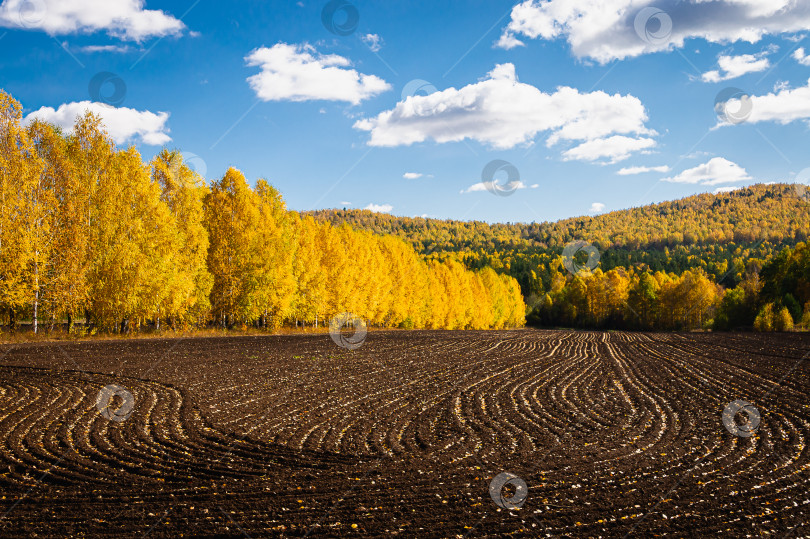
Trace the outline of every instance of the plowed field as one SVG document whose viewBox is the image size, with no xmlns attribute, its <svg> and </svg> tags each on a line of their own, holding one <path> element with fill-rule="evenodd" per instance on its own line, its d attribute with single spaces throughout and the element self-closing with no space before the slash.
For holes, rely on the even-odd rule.
<svg viewBox="0 0 810 539">
<path fill-rule="evenodd" d="M 810 537 L 810 360 L 810 336 L 798 334 L 658 334 L 519 330 L 484 332 L 371 332 L 359 350 L 342 350 L 327 335 L 109 341 L 0 346 L 0 536 L 78 537 L 279 536 L 547 536 L 564 537 L 735 536 Z M 723 423 L 723 410 L 736 401 L 745 401 L 759 422 L 743 412 Z M 491 490 L 492 480 L 507 471 L 527 485 Z"/>
</svg>

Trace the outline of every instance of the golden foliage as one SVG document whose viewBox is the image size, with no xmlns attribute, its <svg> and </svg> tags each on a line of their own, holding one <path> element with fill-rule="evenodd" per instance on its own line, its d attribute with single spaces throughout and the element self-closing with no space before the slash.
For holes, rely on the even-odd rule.
<svg viewBox="0 0 810 539">
<path fill-rule="evenodd" d="M 21 106 L 7 94 L 0 92 L 0 309 L 13 321 L 22 316 L 56 322 L 66 315 L 70 321 L 82 315 L 103 327 L 125 331 L 147 323 L 159 328 L 162 320 L 176 327 L 200 326 L 212 322 L 224 325 L 277 327 L 284 323 L 324 325 L 331 317 L 349 311 L 376 327 L 471 329 L 514 327 L 524 324 L 525 307 L 517 282 L 488 268 L 472 272 L 452 258 L 427 262 L 399 238 L 325 224 L 288 210 L 279 192 L 261 178 L 253 189 L 239 170 L 232 168 L 209 188 L 176 151 L 163 150 L 147 165 L 135 149 L 117 149 L 95 116 L 89 113 L 78 120 L 70 136 L 40 121 L 23 128 Z"/>
</svg>

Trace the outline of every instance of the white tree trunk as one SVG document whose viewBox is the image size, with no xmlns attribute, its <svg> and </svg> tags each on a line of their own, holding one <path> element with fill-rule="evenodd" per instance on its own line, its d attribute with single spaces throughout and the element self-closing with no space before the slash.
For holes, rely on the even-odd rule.
<svg viewBox="0 0 810 539">
<path fill-rule="evenodd" d="M 35 335 L 38 330 L 38 300 L 39 296 L 38 279 L 38 252 L 35 252 L 34 269 L 34 282 L 35 286 L 33 306 L 33 331 Z"/>
</svg>

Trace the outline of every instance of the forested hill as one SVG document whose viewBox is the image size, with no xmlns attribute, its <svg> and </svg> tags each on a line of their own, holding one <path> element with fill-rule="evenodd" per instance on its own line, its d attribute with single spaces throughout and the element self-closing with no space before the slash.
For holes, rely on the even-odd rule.
<svg viewBox="0 0 810 539">
<path fill-rule="evenodd" d="M 805 240 L 810 234 L 810 204 L 802 187 L 791 184 L 758 184 L 722 194 L 701 194 L 677 200 L 612 212 L 601 215 L 577 217 L 553 222 L 522 224 L 489 224 L 478 221 L 463 221 L 400 217 L 363 210 L 319 210 L 310 213 L 318 220 L 339 224 L 345 222 L 356 228 L 403 237 L 424 251 L 498 250 L 504 248 L 540 248 L 560 250 L 570 241 L 584 239 L 603 250 L 622 247 L 638 249 L 734 243 L 741 244 L 763 241 L 793 243 Z"/>
<path fill-rule="evenodd" d="M 452 251 L 471 268 L 489 266 L 517 278 L 525 297 L 548 291 L 565 244 L 574 241 L 584 241 L 597 247 L 600 253 L 600 268 L 604 271 L 620 268 L 680 273 L 693 268 L 701 268 L 715 281 L 727 287 L 737 286 L 750 263 L 760 266 L 783 248 L 806 240 L 810 234 L 810 200 L 803 186 L 791 184 L 759 184 L 716 195 L 706 194 L 594 216 L 577 217 L 554 222 L 519 224 L 489 224 L 477 221 L 462 221 L 399 217 L 362 210 L 320 210 L 311 213 L 316 219 L 334 224 L 346 222 L 355 228 L 400 236 L 413 244 L 417 251 L 431 257 Z"/>
</svg>

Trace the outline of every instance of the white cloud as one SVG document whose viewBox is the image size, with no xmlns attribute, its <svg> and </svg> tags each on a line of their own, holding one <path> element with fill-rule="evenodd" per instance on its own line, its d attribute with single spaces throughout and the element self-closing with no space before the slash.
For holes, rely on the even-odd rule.
<svg viewBox="0 0 810 539">
<path fill-rule="evenodd" d="M 713 194 L 717 194 L 721 193 L 730 192 L 735 190 L 739 188 L 738 187 L 732 186 L 727 186 L 723 187 L 720 187 L 716 188 L 713 192 Z"/>
<path fill-rule="evenodd" d="M 697 150 L 685 155 L 681 155 L 681 159 L 699 159 L 713 155 L 709 152 Z"/>
<path fill-rule="evenodd" d="M 643 8 L 662 4 L 653 0 L 526 0 L 513 7 L 510 21 L 496 45 L 507 49 L 520 45 L 519 37 L 549 40 L 565 38 L 575 56 L 592 58 L 600 63 L 683 46 L 687 38 L 702 38 L 714 43 L 725 43 L 743 41 L 755 43 L 765 35 L 791 34 L 810 29 L 810 2 L 794 0 L 695 0 L 687 2 L 667 2 L 664 9 L 657 10 L 661 17 L 648 17 L 653 11 L 640 13 Z M 671 27 L 662 23 L 671 21 Z"/>
<path fill-rule="evenodd" d="M 363 74 L 349 68 L 351 64 L 349 60 L 338 55 L 320 55 L 310 44 L 294 45 L 279 43 L 270 48 L 265 47 L 254 50 L 245 59 L 249 66 L 260 66 L 261 72 L 248 78 L 248 82 L 259 98 L 265 101 L 301 101 L 318 100 L 345 101 L 355 105 L 366 99 L 377 95 L 391 88 L 389 84 L 376 76 Z"/>
<path fill-rule="evenodd" d="M 806 66 L 810 66 L 810 56 L 806 55 L 804 48 L 800 47 L 795 50 L 792 55 L 795 60 L 802 65 Z"/>
<path fill-rule="evenodd" d="M 407 172 L 403 174 L 403 178 L 406 179 L 416 179 L 420 178 L 424 176 L 422 173 L 408 172 Z"/>
<path fill-rule="evenodd" d="M 609 94 L 599 91 L 584 94 L 571 87 L 560 87 L 553 93 L 544 93 L 535 87 L 518 81 L 513 64 L 499 64 L 483 80 L 458 89 L 450 88 L 427 95 L 411 96 L 373 118 L 358 120 L 353 127 L 372 133 L 368 145 L 391 147 L 422 142 L 428 139 L 441 143 L 461 141 L 465 139 L 475 140 L 498 149 L 508 149 L 520 144 L 529 144 L 539 132 L 547 131 L 551 133 L 547 141 L 549 146 L 562 140 L 587 141 L 604 138 L 616 134 L 657 134 L 644 125 L 648 118 L 644 107 L 639 99 L 631 95 Z"/>
<path fill-rule="evenodd" d="M 598 202 L 593 202 L 589 210 L 589 213 L 598 213 L 604 210 L 605 206 L 605 204 Z"/>
<path fill-rule="evenodd" d="M 361 37 L 363 42 L 367 45 L 372 52 L 378 52 L 382 47 L 383 41 L 378 34 L 367 34 Z"/>
<path fill-rule="evenodd" d="M 181 34 L 186 27 L 181 21 L 159 10 L 144 10 L 144 0 L 5 0 L 0 7 L 0 26 L 43 31 L 51 35 L 61 35 L 105 31 L 108 35 L 126 40 L 141 41 L 147 38 Z"/>
<path fill-rule="evenodd" d="M 633 152 L 644 150 L 656 146 L 656 141 L 650 138 L 635 138 L 618 135 L 606 138 L 589 140 L 562 153 L 565 160 L 576 160 L 593 161 L 604 158 L 608 159 L 611 164 L 629 158 Z"/>
<path fill-rule="evenodd" d="M 479 182 L 470 186 L 466 189 L 461 190 L 460 193 L 464 194 L 472 192 L 476 192 L 492 190 L 492 189 L 497 182 Z M 522 183 L 523 182 L 518 182 L 517 187 L 518 189 L 522 187 L 525 188 Z"/>
<path fill-rule="evenodd" d="M 25 116 L 25 123 L 38 119 L 60 126 L 67 132 L 71 131 L 77 118 L 89 111 L 100 117 L 108 133 L 117 144 L 125 144 L 139 141 L 147 145 L 164 145 L 172 140 L 168 134 L 169 130 L 166 124 L 170 114 L 166 112 L 155 113 L 148 111 L 141 111 L 124 107 L 116 108 L 104 104 L 87 101 L 62 104 L 56 109 L 49 107 L 43 107 Z"/>
<path fill-rule="evenodd" d="M 718 63 L 720 70 L 715 70 L 704 73 L 700 78 L 705 82 L 718 82 L 735 78 L 742 76 L 748 73 L 764 71 L 770 67 L 770 61 L 765 56 L 767 52 L 754 55 L 748 54 L 735 56 L 721 55 L 718 58 Z"/>
<path fill-rule="evenodd" d="M 81 52 L 88 53 L 104 52 L 115 53 L 126 53 L 132 50 L 132 48 L 128 46 L 105 45 L 101 46 L 97 45 L 93 45 L 89 46 L 84 46 L 79 49 Z"/>
<path fill-rule="evenodd" d="M 793 89 L 782 86 L 778 87 L 775 91 L 762 96 L 750 96 L 750 113 L 745 120 L 747 123 L 774 122 L 785 124 L 798 120 L 810 120 L 810 80 L 806 86 Z M 729 108 L 734 110 L 734 102 L 739 103 L 739 100 L 730 100 Z M 721 121 L 720 125 L 728 125 Z"/>
<path fill-rule="evenodd" d="M 525 46 L 525 44 L 510 33 L 503 33 L 498 40 L 495 45 L 496 47 L 501 48 L 508 50 L 520 46 Z"/>
<path fill-rule="evenodd" d="M 352 203 L 347 201 L 343 201 L 339 203 L 344 206 L 351 206 L 352 204 Z"/>
<path fill-rule="evenodd" d="M 742 181 L 752 179 L 744 169 L 735 163 L 720 157 L 715 157 L 706 163 L 693 168 L 688 169 L 673 177 L 661 179 L 662 181 L 678 183 L 698 184 L 705 185 L 712 185 Z"/>
<path fill-rule="evenodd" d="M 503 188 L 507 187 L 503 184 L 501 184 L 496 180 L 492 181 L 486 182 L 479 182 L 472 185 L 466 189 L 460 191 L 461 195 L 472 192 L 491 191 L 495 189 L 497 185 Z M 539 184 L 532 184 L 530 187 L 521 181 L 517 181 L 514 185 L 508 185 L 508 189 L 534 189 L 539 187 Z"/>
<path fill-rule="evenodd" d="M 645 173 L 650 172 L 654 172 L 665 173 L 671 171 L 670 167 L 666 165 L 656 166 L 652 167 L 642 166 L 626 167 L 619 170 L 616 174 L 619 175 L 633 175 Z"/>
<path fill-rule="evenodd" d="M 373 211 L 371 212 L 387 213 L 392 212 L 393 206 L 389 204 L 384 204 L 380 205 L 372 203 L 362 209 Z"/>
</svg>

